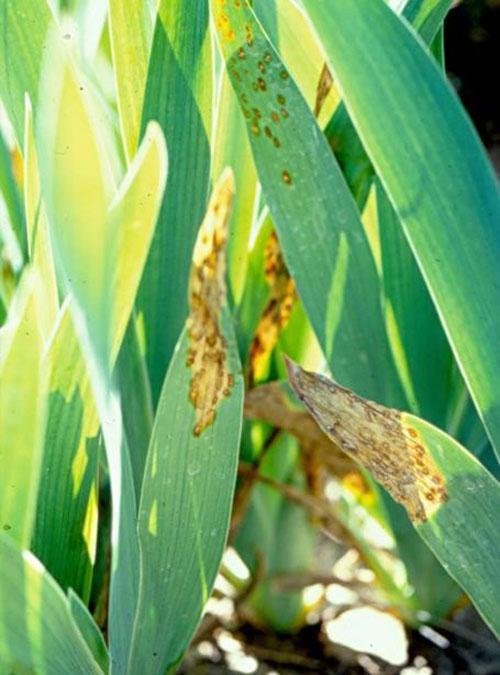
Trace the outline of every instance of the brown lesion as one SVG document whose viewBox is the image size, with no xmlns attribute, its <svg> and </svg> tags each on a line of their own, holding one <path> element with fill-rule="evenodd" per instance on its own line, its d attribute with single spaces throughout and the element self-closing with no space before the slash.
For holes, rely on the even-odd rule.
<svg viewBox="0 0 500 675">
<path fill-rule="evenodd" d="M 287 325 L 296 302 L 297 296 L 294 282 L 289 273 L 284 260 L 276 233 L 273 230 L 266 244 L 265 253 L 265 278 L 270 287 L 270 291 L 268 299 L 257 326 L 253 340 L 250 347 L 249 364 L 249 382 L 252 387 L 255 380 L 261 378 L 266 363 L 279 338 L 279 334 Z"/>
<path fill-rule="evenodd" d="M 196 416 L 194 435 L 199 436 L 215 419 L 217 406 L 223 398 L 229 396 L 234 382 L 234 377 L 229 371 L 226 341 L 221 328 L 221 311 L 226 298 L 225 274 L 226 270 L 226 248 L 228 236 L 228 223 L 234 195 L 234 178 L 231 170 L 226 169 L 215 186 L 204 220 L 200 228 L 194 251 L 189 287 L 189 303 L 190 311 L 187 326 L 190 343 L 187 361 L 192 373 L 190 385 L 189 397 L 195 408 Z"/>
<path fill-rule="evenodd" d="M 367 400 L 322 375 L 308 372 L 287 359 L 287 365 L 290 384 L 319 426 L 337 447 L 370 471 L 373 475 L 408 512 L 411 519 L 416 523 L 426 522 L 448 498 L 445 480 L 417 430 L 407 425 L 401 412 Z"/>
<path fill-rule="evenodd" d="M 324 104 L 333 86 L 333 78 L 330 70 L 327 64 L 325 63 L 321 71 L 317 87 L 314 111 L 314 116 L 319 117 Z"/>
</svg>

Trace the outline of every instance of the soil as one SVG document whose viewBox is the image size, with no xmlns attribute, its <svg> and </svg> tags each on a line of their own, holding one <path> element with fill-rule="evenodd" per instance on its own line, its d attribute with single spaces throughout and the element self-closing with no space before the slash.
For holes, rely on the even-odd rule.
<svg viewBox="0 0 500 675">
<path fill-rule="evenodd" d="M 248 662 L 242 661 L 241 668 L 233 669 L 227 664 L 232 660 L 218 642 L 218 630 L 200 645 L 191 648 L 179 672 L 185 675 L 226 675 L 243 672 L 267 675 L 274 673 L 281 675 L 291 675 L 321 673 L 328 675 L 395 675 L 400 673 L 404 675 L 494 675 L 500 674 L 500 645 L 472 607 L 468 607 L 459 611 L 454 618 L 429 632 L 414 630 L 408 633 L 409 647 L 409 656 L 407 664 L 398 667 L 392 666 L 375 657 L 356 653 L 334 645 L 326 639 L 321 623 L 306 627 L 295 636 L 283 636 L 259 630 L 248 624 L 241 625 L 231 634 L 240 642 L 245 655 L 254 659 Z"/>
</svg>

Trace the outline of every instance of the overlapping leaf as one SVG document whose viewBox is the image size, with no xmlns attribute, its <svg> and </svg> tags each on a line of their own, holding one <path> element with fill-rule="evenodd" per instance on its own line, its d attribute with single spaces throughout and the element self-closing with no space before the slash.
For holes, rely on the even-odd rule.
<svg viewBox="0 0 500 675">
<path fill-rule="evenodd" d="M 0 533 L 0 565 L 2 572 L 0 576 L 0 668 L 3 672 L 73 673 L 77 675 L 102 675 L 102 671 L 80 633 L 72 616 L 68 602 L 60 589 L 36 558 L 26 551 L 21 552 L 5 534 Z"/>
<path fill-rule="evenodd" d="M 144 327 L 147 365 L 152 387 L 153 401 L 157 402 L 170 357 L 180 334 L 187 314 L 186 296 L 190 263 L 197 230 L 204 215 L 209 192 L 210 172 L 210 151 L 213 75 L 208 10 L 208 0 L 162 0 L 159 4 L 147 79 L 142 122 L 143 131 L 150 119 L 158 121 L 168 141 L 170 164 L 169 179 L 158 223 L 141 285 L 137 306 L 138 316 Z"/>
</svg>

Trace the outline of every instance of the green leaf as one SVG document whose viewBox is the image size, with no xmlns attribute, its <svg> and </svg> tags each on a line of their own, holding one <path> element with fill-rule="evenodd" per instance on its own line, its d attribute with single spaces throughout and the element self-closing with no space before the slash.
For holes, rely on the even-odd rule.
<svg viewBox="0 0 500 675">
<path fill-rule="evenodd" d="M 169 179 L 156 231 L 142 281 L 137 306 L 139 320 L 144 323 L 147 362 L 153 397 L 156 405 L 171 355 L 183 327 L 187 312 L 186 300 L 189 269 L 197 230 L 203 218 L 207 202 L 210 177 L 210 148 L 213 75 L 208 10 L 208 0 L 162 0 L 159 6 L 147 79 L 142 125 L 143 130 L 150 119 L 158 120 L 168 140 L 170 163 Z"/>
<path fill-rule="evenodd" d="M 84 313 L 93 319 L 92 340 L 97 349 L 108 359 L 110 350 L 110 334 L 109 319 L 112 309 L 112 288 L 109 282 L 114 271 L 117 243 L 112 230 L 108 225 L 107 213 L 113 194 L 113 185 L 105 163 L 103 148 L 103 130 L 95 115 L 96 110 L 88 91 L 79 84 L 77 73 L 62 48 L 59 35 L 55 33 L 48 42 L 41 86 L 54 93 L 51 97 L 43 97 L 40 102 L 39 114 L 35 116 L 35 129 L 40 161 L 43 200 L 48 215 L 56 260 L 64 272 L 62 276 L 67 292 L 71 292 Z"/>
<path fill-rule="evenodd" d="M 27 241 L 22 204 L 18 186 L 13 173 L 12 159 L 10 151 L 5 141 L 0 131 L 0 195 L 3 199 L 13 233 L 23 259 L 27 258 Z"/>
<path fill-rule="evenodd" d="M 492 168 L 471 125 L 452 90 L 433 61 L 406 27 L 381 0 L 340 0 L 334 3 L 305 0 L 305 4 L 328 53 L 331 66 L 354 124 L 395 208 L 435 303 L 456 358 L 479 412 L 498 451 L 500 447 L 500 356 L 497 347 L 497 327 L 494 318 L 500 302 L 500 287 L 496 282 L 500 252 L 500 236 L 497 225 L 500 219 L 500 201 Z"/>
<path fill-rule="evenodd" d="M 74 620 L 79 629 L 81 635 L 84 639 L 98 664 L 101 668 L 103 673 L 107 673 L 109 668 L 109 657 L 106 645 L 102 634 L 89 611 L 78 596 L 74 593 L 72 589 L 69 589 L 68 596 L 68 602 L 71 613 Z"/>
<path fill-rule="evenodd" d="M 46 0 L 0 0 L 0 97 L 5 106 L 10 120 L 14 128 L 19 146 L 23 146 L 24 127 L 25 92 L 27 92 L 36 109 L 38 101 L 39 81 L 45 41 L 49 27 L 54 23 L 50 8 Z"/>
<path fill-rule="evenodd" d="M 171 668 L 178 662 L 189 643 L 201 616 L 204 605 L 209 598 L 225 545 L 235 484 L 242 413 L 243 385 L 241 375 L 237 374 L 230 398 L 221 403 L 214 423 L 197 438 L 192 434 L 195 421 L 194 409 L 189 399 L 190 370 L 185 366 L 189 342 L 186 331 L 179 341 L 163 387 L 148 455 L 139 514 L 139 534 L 141 550 L 141 575 L 139 598 L 129 672 L 159 673 Z M 228 338 L 229 368 L 232 373 L 239 373 L 240 367 L 235 348 L 230 316 L 225 310 L 222 318 L 224 335 Z"/>
<path fill-rule="evenodd" d="M 87 602 L 89 596 L 96 545 L 98 518 L 98 468 L 100 451 L 99 434 L 99 420 L 82 352 L 69 308 L 67 304 L 63 309 L 46 356 L 46 362 L 49 373 L 47 416 L 41 477 L 37 500 L 36 523 L 31 548 L 63 589 L 71 588 Z"/>
<path fill-rule="evenodd" d="M 436 36 L 437 31 L 442 24 L 449 10 L 453 3 L 452 0 L 407 0 L 402 12 L 403 16 L 410 22 L 420 35 L 426 44 L 430 44 Z"/>
<path fill-rule="evenodd" d="M 67 290 L 75 297 L 72 306 L 78 335 L 85 357 L 105 442 L 112 497 L 112 564 L 109 615 L 109 637 L 112 672 L 123 672 L 127 658 L 137 595 L 138 575 L 138 549 L 136 528 L 136 508 L 132 471 L 118 395 L 111 376 L 113 365 L 134 304 L 135 293 L 145 261 L 165 180 L 166 163 L 163 137 L 156 124 L 148 125 L 143 145 L 116 195 L 102 155 L 102 140 L 107 129 L 101 129 L 91 95 L 79 86 L 76 74 L 56 39 L 49 46 L 43 81 L 52 88 L 53 97 L 43 99 L 38 117 L 37 137 L 41 158 L 42 191 L 51 227 L 54 246 Z M 56 153 L 63 147 L 63 159 Z"/>
<path fill-rule="evenodd" d="M 145 0 L 109 0 L 109 23 L 118 101 L 121 125 L 126 154 L 129 161 L 134 157 L 138 145 L 150 49 L 152 40 L 153 24 L 150 8 Z"/>
<path fill-rule="evenodd" d="M 116 364 L 115 371 L 119 389 L 125 430 L 129 449 L 136 494 L 136 502 L 139 503 L 146 457 L 153 425 L 154 416 L 150 385 L 145 362 L 144 345 L 136 318 L 132 317 L 129 323 Z"/>
<path fill-rule="evenodd" d="M 398 372 L 412 411 L 445 428 L 449 428 L 449 410 L 464 385 L 457 374 L 443 330 L 427 289 L 401 228 L 398 219 L 378 181 L 370 196 L 366 208 L 364 222 L 373 226 L 370 240 L 376 253 L 384 294 L 387 331 Z M 444 571 L 432 552 L 424 545 L 412 527 L 405 512 L 386 493 L 379 489 L 399 554 L 405 565 L 410 582 L 415 590 L 411 598 L 415 609 L 423 609 L 437 619 L 441 618 L 456 600 L 459 589 Z M 336 111 L 325 131 L 358 204 L 364 204 L 373 179 L 374 171 L 343 102 Z M 414 28 L 421 28 L 422 9 L 432 10 L 431 5 L 443 4 L 435 1 L 428 3 L 424 1 L 399 3 L 398 11 L 415 23 Z M 429 21 L 426 27 L 435 31 L 443 17 L 437 11 L 432 14 L 433 27 Z M 422 363 L 430 363 L 432 358 L 433 368 L 422 368 Z M 427 40 L 432 36 L 423 32 L 422 37 Z"/>
<path fill-rule="evenodd" d="M 111 289 L 113 300 L 113 311 L 111 319 L 111 361 L 115 361 L 125 334 L 152 240 L 167 178 L 167 158 L 164 137 L 157 123 L 149 123 L 139 149 L 109 209 L 108 217 L 110 233 L 116 240 L 114 269 L 111 276 L 112 280 Z"/>
<path fill-rule="evenodd" d="M 9 533 L 12 538 L 23 547 L 29 547 L 35 515 L 37 493 L 43 445 L 43 434 L 45 415 L 45 375 L 42 359 L 43 346 L 36 289 L 37 280 L 35 274 L 27 272 L 23 277 L 11 304 L 7 321 L 0 333 L 0 456 L 2 464 L 0 475 L 0 527 Z"/>
<path fill-rule="evenodd" d="M 249 242 L 256 209 L 256 202 L 259 194 L 257 177 L 250 146 L 246 135 L 245 122 L 238 102 L 226 73 L 223 71 L 221 76 L 216 134 L 212 175 L 218 177 L 226 166 L 232 167 L 235 177 L 236 186 L 234 204 L 231 216 L 230 235 L 228 246 L 228 276 L 233 300 L 237 305 L 242 300 L 249 259 Z"/>
<path fill-rule="evenodd" d="M 376 201 L 383 273 L 383 286 L 386 311 L 387 330 L 400 377 L 413 411 L 434 424 L 444 425 L 447 418 L 450 392 L 454 383 L 452 378 L 454 363 L 452 355 L 427 288 L 405 239 L 398 219 L 380 184 L 376 180 Z M 432 362 L 432 368 L 421 367 Z"/>
<path fill-rule="evenodd" d="M 44 310 L 40 319 L 45 340 L 48 340 L 54 328 L 59 309 L 58 289 L 46 212 L 42 201 L 39 170 L 34 133 L 31 105 L 28 100 L 26 106 L 24 152 L 24 199 L 26 218 L 27 239 L 30 261 L 38 273 L 40 282 L 39 287 L 39 294 L 43 298 Z"/>
<path fill-rule="evenodd" d="M 497 601 L 498 591 L 498 561 L 500 557 L 500 548 L 498 534 L 498 514 L 500 510 L 500 485 L 477 460 L 453 439 L 424 421 L 407 414 L 404 418 L 416 428 L 447 480 L 448 500 L 428 521 L 417 526 L 417 530 L 447 571 L 466 592 L 482 616 L 500 639 L 500 609 Z"/>
<path fill-rule="evenodd" d="M 0 532 L 0 567 L 2 571 L 0 578 L 0 670 L 7 673 L 22 673 L 33 672 L 54 675 L 61 673 L 71 673 L 75 675 L 98 675 L 103 673 L 86 644 L 73 619 L 67 600 L 57 585 L 40 563 L 31 553 L 19 550 L 8 536 Z"/>
</svg>

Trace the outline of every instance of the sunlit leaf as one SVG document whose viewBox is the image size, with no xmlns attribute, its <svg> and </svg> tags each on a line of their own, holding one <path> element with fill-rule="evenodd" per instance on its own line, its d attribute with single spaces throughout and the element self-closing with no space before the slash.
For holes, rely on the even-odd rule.
<svg viewBox="0 0 500 675">
<path fill-rule="evenodd" d="M 19 550 L 5 533 L 0 533 L 0 565 L 2 572 L 0 576 L 0 669 L 6 673 L 73 673 L 77 675 L 99 675 L 103 673 L 81 635 L 73 619 L 66 597 L 38 560 L 28 552 Z"/>
<path fill-rule="evenodd" d="M 43 432 L 45 416 L 45 375 L 42 362 L 43 346 L 39 315 L 40 308 L 37 300 L 36 289 L 37 280 L 35 275 L 28 272 L 21 282 L 9 311 L 7 322 L 0 332 L 0 457 L 2 461 L 2 470 L 0 474 L 0 527 L 24 548 L 29 546 L 34 521 L 43 445 Z"/>
</svg>

